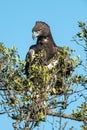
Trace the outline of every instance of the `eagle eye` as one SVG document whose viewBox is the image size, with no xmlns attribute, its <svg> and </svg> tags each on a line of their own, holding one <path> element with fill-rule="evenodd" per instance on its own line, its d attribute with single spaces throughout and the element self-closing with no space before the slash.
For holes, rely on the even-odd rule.
<svg viewBox="0 0 87 130">
<path fill-rule="evenodd" d="M 41 32 L 44 30 L 40 29 L 38 30 Z"/>
</svg>

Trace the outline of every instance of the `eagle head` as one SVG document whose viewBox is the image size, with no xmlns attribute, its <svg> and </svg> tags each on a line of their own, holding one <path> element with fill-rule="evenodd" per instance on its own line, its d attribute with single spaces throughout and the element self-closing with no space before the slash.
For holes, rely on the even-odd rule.
<svg viewBox="0 0 87 130">
<path fill-rule="evenodd" d="M 50 28 L 46 23 L 41 21 L 37 21 L 35 25 L 32 30 L 32 36 L 33 40 L 35 37 L 39 37 L 43 36 L 44 37 L 48 37 L 50 33 Z"/>
</svg>

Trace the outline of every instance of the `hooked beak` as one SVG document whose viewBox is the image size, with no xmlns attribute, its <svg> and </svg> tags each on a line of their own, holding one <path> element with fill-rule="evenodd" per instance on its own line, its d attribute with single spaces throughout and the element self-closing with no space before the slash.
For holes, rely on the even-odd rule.
<svg viewBox="0 0 87 130">
<path fill-rule="evenodd" d="M 40 35 L 41 32 L 39 31 L 35 32 L 33 32 L 32 35 L 33 40 Z"/>
</svg>

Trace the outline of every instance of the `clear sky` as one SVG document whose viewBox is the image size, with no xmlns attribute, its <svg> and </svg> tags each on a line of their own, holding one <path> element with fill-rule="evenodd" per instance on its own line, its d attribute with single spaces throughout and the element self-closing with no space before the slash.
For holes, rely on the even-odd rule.
<svg viewBox="0 0 87 130">
<path fill-rule="evenodd" d="M 18 50 L 18 52 L 22 60 L 26 59 L 25 58 L 25 56 L 30 46 L 31 45 L 35 43 L 36 42 L 32 40 L 32 33 L 31 31 L 36 21 L 40 20 L 41 21 L 47 22 L 50 26 L 52 34 L 57 45 L 62 46 L 66 45 L 73 49 L 76 49 L 79 55 L 80 54 L 81 56 L 81 50 L 78 50 L 78 46 L 74 45 L 74 43 L 70 41 L 75 34 L 79 31 L 78 26 L 78 21 L 81 20 L 82 20 L 87 23 L 87 0 L 0 0 L 0 42 L 3 42 L 6 47 L 11 47 L 13 44 Z M 6 116 L 0 116 L 0 130 L 13 130 L 12 126 L 11 125 L 11 119 Z"/>
</svg>

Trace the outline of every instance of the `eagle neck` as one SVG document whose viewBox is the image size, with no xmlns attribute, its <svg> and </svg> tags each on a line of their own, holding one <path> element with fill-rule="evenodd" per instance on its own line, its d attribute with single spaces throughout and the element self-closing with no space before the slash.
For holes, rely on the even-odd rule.
<svg viewBox="0 0 87 130">
<path fill-rule="evenodd" d="M 37 38 L 37 46 L 39 44 L 43 44 L 43 40 L 46 39 L 48 40 L 47 44 L 49 44 L 51 46 L 56 46 L 56 45 L 52 36 L 50 32 L 48 36 L 41 36 Z"/>
<path fill-rule="evenodd" d="M 57 46 L 56 45 L 55 43 L 52 35 L 50 31 L 49 39 L 51 40 L 53 46 Z"/>
</svg>

